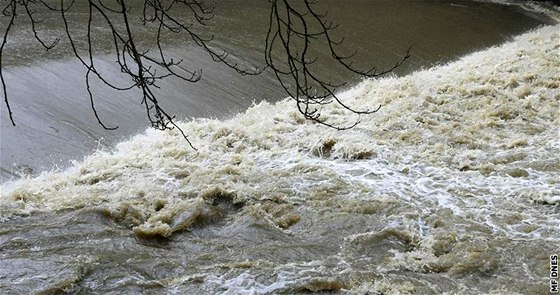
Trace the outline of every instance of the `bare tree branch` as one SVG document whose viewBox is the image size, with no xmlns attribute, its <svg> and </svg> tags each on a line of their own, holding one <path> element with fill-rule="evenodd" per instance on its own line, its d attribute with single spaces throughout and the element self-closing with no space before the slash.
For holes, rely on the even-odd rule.
<svg viewBox="0 0 560 295">
<path fill-rule="evenodd" d="M 41 22 L 36 16 L 36 8 L 59 13 L 63 22 L 65 35 L 73 54 L 86 69 L 85 84 L 94 116 L 103 128 L 110 130 L 118 127 L 106 125 L 100 117 L 95 105 L 96 97 L 91 88 L 92 78 L 96 79 L 109 88 L 124 91 L 138 89 L 142 93 L 141 102 L 145 109 L 146 116 L 153 127 L 160 130 L 177 129 L 189 144 L 194 148 L 184 132 L 175 122 L 175 117 L 165 110 L 154 90 L 160 87 L 158 82 L 167 78 L 175 77 L 188 82 L 198 82 L 202 76 L 202 69 L 191 70 L 183 66 L 183 59 L 175 60 L 165 53 L 162 34 L 181 34 L 189 38 L 216 62 L 220 63 L 242 75 L 258 75 L 269 67 L 287 94 L 295 100 L 298 110 L 309 120 L 340 130 L 352 128 L 358 124 L 362 115 L 375 113 L 379 108 L 359 110 L 347 105 L 337 95 L 337 91 L 346 84 L 323 80 L 313 65 L 318 59 L 309 48 L 313 45 L 322 45 L 329 50 L 332 61 L 351 73 L 367 77 L 378 77 L 391 71 L 402 64 L 409 56 L 409 52 L 391 68 L 380 70 L 375 67 L 363 69 L 354 66 L 352 59 L 357 53 L 343 54 L 338 47 L 345 39 L 336 40 L 331 34 L 339 26 L 326 19 L 327 12 L 319 13 L 314 6 L 315 0 L 269 0 L 270 6 L 269 24 L 265 45 L 265 67 L 251 69 L 245 68 L 229 57 L 228 52 L 214 49 L 210 44 L 215 36 L 200 34 L 196 28 L 205 26 L 214 17 L 214 6 L 204 4 L 204 0 L 143 0 L 140 24 L 155 29 L 155 48 L 143 49 L 137 41 L 131 15 L 131 7 L 128 0 L 85 0 L 79 3 L 87 5 L 87 24 L 85 35 L 76 36 L 70 25 L 69 12 L 78 9 L 76 0 L 60 0 L 58 6 L 50 4 L 43 0 L 10 0 L 1 12 L 9 19 L 0 48 L 0 76 L 5 101 L 12 124 L 15 125 L 3 73 L 2 57 L 19 10 L 26 16 L 34 37 L 47 52 L 59 43 L 60 37 L 48 43 L 40 37 L 38 27 Z M 102 26 L 110 31 L 113 53 L 119 70 L 131 80 L 125 86 L 108 80 L 98 69 L 94 57 L 93 23 Z M 357 119 L 349 125 L 339 126 L 326 122 L 321 118 L 320 107 L 332 102 L 357 115 Z M 177 11 L 187 12 L 188 18 L 174 16 Z M 77 43 L 86 41 L 86 49 Z"/>
<path fill-rule="evenodd" d="M 336 93 L 346 82 L 335 84 L 334 82 L 321 80 L 319 73 L 310 66 L 317 61 L 317 57 L 310 56 L 310 45 L 320 42 L 329 49 L 333 61 L 337 63 L 350 72 L 365 77 L 378 77 L 392 71 L 410 57 L 409 52 L 391 68 L 379 70 L 375 67 L 367 69 L 361 69 L 354 67 L 351 58 L 355 56 L 357 52 L 347 55 L 340 53 L 337 46 L 343 43 L 343 39 L 336 41 L 332 36 L 332 32 L 339 26 L 325 19 L 327 13 L 318 13 L 313 5 L 318 1 L 308 0 L 299 1 L 295 4 L 288 0 L 272 0 L 271 6 L 265 53 L 266 64 L 271 68 L 284 90 L 296 101 L 299 111 L 308 119 L 333 128 L 341 130 L 352 128 L 358 124 L 360 115 L 369 114 L 379 111 L 379 107 L 373 109 L 357 110 L 341 101 Z M 319 106 L 334 102 L 359 117 L 351 124 L 346 126 L 336 126 L 326 122 L 320 118 Z M 303 1 L 303 7 L 298 4 Z"/>
<path fill-rule="evenodd" d="M 8 96 L 7 89 L 3 72 L 2 59 L 5 46 L 7 42 L 10 31 L 15 21 L 17 10 L 17 4 L 15 0 L 12 0 L 7 6 L 3 8 L 2 12 L 4 16 L 10 17 L 9 22 L 4 32 L 2 43 L 0 46 L 0 79 L 2 86 L 4 96 L 4 100 L 8 110 L 10 120 L 13 126 L 16 126 L 15 122 L 13 118 L 13 113 L 10 106 Z"/>
</svg>

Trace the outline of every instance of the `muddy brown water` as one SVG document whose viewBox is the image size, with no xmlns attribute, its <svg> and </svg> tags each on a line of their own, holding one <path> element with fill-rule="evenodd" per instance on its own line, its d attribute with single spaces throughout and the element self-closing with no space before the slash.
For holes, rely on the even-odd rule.
<svg viewBox="0 0 560 295">
<path fill-rule="evenodd" d="M 549 17 L 514 6 L 464 1 L 324 1 L 351 46 L 360 50 L 359 61 L 387 65 L 413 43 L 413 57 L 391 77 L 377 81 L 355 81 L 342 96 L 360 106 L 382 103 L 381 113 L 363 119 L 361 127 L 342 133 L 305 122 L 283 97 L 270 74 L 251 78 L 241 77 L 201 58 L 194 47 L 172 47 L 175 54 L 186 55 L 195 67 L 204 67 L 204 79 L 198 84 L 169 83 L 161 92 L 168 106 L 183 117 L 209 118 L 183 123 L 200 151 L 192 151 L 177 133 L 150 131 L 128 140 L 146 127 L 134 94 L 116 93 L 98 101 L 101 114 L 121 127 L 113 134 L 98 127 L 84 98 L 83 72 L 61 47 L 52 60 L 42 55 L 23 37 L 12 43 L 6 63 L 7 75 L 18 127 L 11 127 L 2 113 L 2 179 L 28 173 L 34 177 L 3 183 L 0 199 L 0 294 L 281 294 L 322 293 L 359 294 L 438 294 L 449 292 L 464 294 L 547 294 L 549 257 L 558 247 L 560 176 L 558 133 L 558 25 L 512 39 L 527 30 L 554 23 Z M 222 34 L 217 42 L 248 63 L 260 63 L 263 27 L 254 25 L 266 19 L 267 1 L 220 1 L 212 29 Z M 330 120 L 345 122 L 348 115 L 336 108 L 325 110 Z M 465 59 L 428 71 L 419 71 L 470 54 Z M 342 78 L 325 64 L 324 77 Z M 35 175 L 56 165 L 66 169 Z M 278 105 L 263 103 L 250 107 L 253 101 L 278 101 Z M 108 66 L 111 61 L 101 54 L 98 60 Z M 510 40 L 504 47 L 484 49 Z"/>
</svg>

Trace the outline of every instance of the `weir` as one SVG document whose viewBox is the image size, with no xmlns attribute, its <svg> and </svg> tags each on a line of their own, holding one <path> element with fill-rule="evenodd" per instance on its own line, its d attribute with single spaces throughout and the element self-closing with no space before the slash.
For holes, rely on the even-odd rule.
<svg viewBox="0 0 560 295">
<path fill-rule="evenodd" d="M 357 82 L 340 94 L 341 99 L 357 107 L 382 106 L 378 113 L 363 118 L 360 126 L 342 133 L 304 120 L 290 100 L 263 101 L 225 119 L 202 118 L 181 122 L 198 151 L 191 149 L 178 132 L 149 130 L 73 163 L 70 168 L 2 184 L 0 198 L 0 294 L 54 293 L 233 294 L 293 294 L 310 292 L 364 294 L 394 293 L 431 294 L 454 293 L 479 294 L 544 294 L 557 287 L 551 279 L 551 266 L 556 265 L 560 211 L 560 147 L 558 143 L 560 96 L 560 24 L 552 24 L 513 37 L 506 43 L 466 54 L 454 61 L 406 74 Z M 322 111 L 328 122 L 343 123 L 352 115 L 332 105 Z"/>
<path fill-rule="evenodd" d="M 99 149 L 111 149 L 119 142 L 145 130 L 149 125 L 138 92 L 113 91 L 96 82 L 92 85 L 98 111 L 103 121 L 119 126 L 115 131 L 104 130 L 97 122 L 91 109 L 85 86 L 85 70 L 73 57 L 64 39 L 58 47 L 46 53 L 33 41 L 33 35 L 18 26 L 4 56 L 5 73 L 17 125 L 12 127 L 3 104 L 0 125 L 2 136 L 0 163 L 0 179 L 4 181 L 22 176 L 32 176 L 55 168 L 63 169 L 69 166 L 72 160 L 79 160 Z M 544 24 L 552 23 L 551 19 L 541 14 L 527 12 L 518 7 L 468 1 L 419 1 L 397 2 L 384 1 L 326 1 L 324 7 L 340 25 L 339 34 L 346 37 L 345 47 L 358 50 L 355 63 L 387 68 L 402 58 L 407 49 L 412 45 L 412 57 L 394 72 L 399 75 L 445 63 L 475 50 L 505 42 L 512 36 Z M 203 69 L 203 79 L 198 83 L 184 83 L 174 80 L 162 84 L 159 93 L 163 105 L 179 118 L 186 120 L 193 118 L 228 118 L 261 101 L 275 102 L 286 96 L 271 73 L 267 72 L 257 77 L 242 76 L 211 61 L 188 40 L 165 39 L 172 54 L 184 59 L 188 68 Z M 264 40 L 268 10 L 267 1 L 253 0 L 240 5 L 235 1 L 220 1 L 208 30 L 216 36 L 215 46 L 225 49 L 248 65 L 262 66 L 264 59 Z M 102 44 L 109 44 L 109 37 L 101 29 L 96 38 L 99 68 L 113 80 L 124 80 L 111 57 L 104 54 L 108 51 Z M 41 32 L 46 39 L 63 36 L 61 22 L 49 14 L 41 25 L 49 30 Z M 350 84 L 359 82 L 357 77 L 343 76 L 329 65 L 320 65 L 325 81 L 339 81 L 350 80 Z M 75 15 L 68 15 L 76 24 L 73 28 L 77 37 L 85 28 L 85 19 Z M 251 7 L 251 13 L 245 13 L 244 6 Z M 148 31 L 138 36 L 146 38 L 150 36 Z M 320 56 L 327 52 L 316 52 Z"/>
</svg>

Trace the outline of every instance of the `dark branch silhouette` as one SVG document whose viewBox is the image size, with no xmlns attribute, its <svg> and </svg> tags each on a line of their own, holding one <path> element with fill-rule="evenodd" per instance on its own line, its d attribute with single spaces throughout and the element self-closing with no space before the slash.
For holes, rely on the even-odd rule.
<svg viewBox="0 0 560 295">
<path fill-rule="evenodd" d="M 11 1 L 2 11 L 3 15 L 10 17 L 9 22 L 4 32 L 2 43 L 0 46 L 0 79 L 4 95 L 4 100 L 7 107 L 11 123 L 15 127 L 15 123 L 13 118 L 13 114 L 9 103 L 6 85 L 3 73 L 2 58 L 5 46 L 7 43 L 8 36 L 12 27 L 14 23 L 17 12 L 17 4 L 15 1 Z M 37 39 L 38 35 L 35 35 Z"/>
<path fill-rule="evenodd" d="M 318 72 L 312 68 L 312 64 L 316 62 L 317 58 L 310 55 L 310 47 L 312 43 L 318 43 L 328 47 L 332 59 L 346 70 L 364 77 L 378 77 L 392 71 L 403 63 L 409 56 L 409 49 L 403 58 L 390 68 L 382 70 L 372 67 L 368 69 L 361 69 L 353 65 L 351 58 L 355 56 L 357 52 L 347 55 L 342 54 L 337 46 L 343 44 L 343 39 L 337 40 L 333 39 L 332 32 L 339 26 L 326 20 L 326 13 L 318 13 L 314 6 L 317 1 L 313 0 L 303 0 L 293 5 L 293 1 L 283 0 L 271 1 L 269 29 L 266 40 L 265 62 L 273 71 L 284 90 L 295 100 L 299 111 L 308 119 L 339 130 L 348 129 L 356 126 L 359 122 L 359 115 L 377 112 L 380 106 L 373 109 L 358 110 L 342 102 L 336 94 L 338 89 L 347 83 L 337 83 L 322 80 Z M 336 126 L 323 121 L 318 106 L 335 103 L 352 113 L 358 115 L 358 119 L 348 126 Z"/>
<path fill-rule="evenodd" d="M 175 60 L 164 53 L 163 34 L 181 34 L 188 37 L 208 54 L 213 61 L 221 63 L 243 75 L 256 75 L 269 68 L 275 75 L 281 86 L 296 102 L 299 111 L 308 119 L 339 130 L 351 128 L 358 124 L 360 115 L 376 112 L 379 108 L 360 110 L 355 109 L 341 101 L 336 93 L 345 83 L 336 83 L 322 80 L 319 74 L 312 66 L 317 59 L 310 52 L 310 45 L 321 44 L 328 47 L 333 61 L 349 72 L 366 77 L 377 77 L 393 70 L 404 62 L 409 56 L 409 52 L 392 67 L 381 71 L 376 68 L 361 69 L 353 65 L 352 60 L 356 52 L 345 56 L 337 47 L 344 41 L 334 39 L 331 32 L 338 27 L 326 19 L 326 13 L 319 13 L 314 6 L 315 1 L 309 0 L 290 1 L 286 0 L 271 0 L 269 26 L 266 38 L 265 57 L 265 67 L 248 69 L 231 60 L 227 52 L 214 49 L 209 44 L 214 38 L 200 33 L 194 28 L 204 26 L 214 17 L 214 6 L 204 4 L 204 0 L 144 0 L 140 25 L 153 27 L 155 31 L 155 46 L 149 49 L 141 49 L 137 41 L 130 11 L 131 7 L 126 0 L 79 0 L 88 6 L 86 36 L 77 37 L 72 34 L 67 14 L 77 5 L 75 0 L 60 0 L 58 5 L 42 0 L 9 0 L 1 12 L 9 19 L 0 48 L 0 79 L 11 122 L 16 125 L 10 106 L 6 84 L 2 70 L 2 56 L 13 26 L 19 16 L 25 16 L 38 43 L 48 51 L 60 42 L 60 38 L 48 42 L 40 36 L 37 26 L 41 21 L 36 16 L 37 7 L 59 13 L 64 25 L 65 36 L 74 55 L 86 69 L 85 84 L 93 112 L 98 122 L 104 128 L 110 130 L 118 127 L 106 124 L 100 117 L 95 106 L 95 96 L 91 89 L 91 79 L 96 79 L 112 89 L 125 91 L 135 89 L 140 90 L 142 103 L 149 121 L 154 128 L 163 130 L 176 128 L 193 148 L 185 133 L 175 122 L 175 117 L 163 108 L 154 91 L 158 87 L 158 82 L 169 77 L 175 77 L 187 82 L 196 82 L 201 79 L 202 69 L 191 70 L 183 66 L 183 60 Z M 114 58 L 121 72 L 128 76 L 131 82 L 123 86 L 108 80 L 98 70 L 94 58 L 92 27 L 93 22 L 100 23 L 110 31 Z M 334 103 L 359 116 L 354 123 L 347 126 L 337 126 L 321 120 L 319 106 Z M 188 13 L 189 23 L 173 14 L 177 11 Z M 86 43 L 85 50 L 77 44 L 85 39 Z"/>
</svg>

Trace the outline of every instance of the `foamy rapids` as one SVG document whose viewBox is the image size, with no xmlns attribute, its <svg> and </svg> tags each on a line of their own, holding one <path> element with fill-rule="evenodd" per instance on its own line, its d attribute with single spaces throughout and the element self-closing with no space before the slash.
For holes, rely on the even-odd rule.
<svg viewBox="0 0 560 295">
<path fill-rule="evenodd" d="M 196 277 L 203 290 L 227 294 L 337 290 L 361 294 L 372 293 L 491 292 L 508 294 L 547 291 L 546 268 L 547 258 L 560 242 L 560 24 L 541 28 L 517 37 L 507 44 L 471 54 L 455 62 L 410 74 L 404 77 L 364 81 L 340 95 L 344 102 L 359 109 L 381 107 L 378 113 L 361 117 L 361 123 L 351 130 L 341 132 L 304 120 L 290 99 L 273 104 L 263 102 L 227 121 L 200 119 L 180 124 L 198 150 L 192 150 L 177 131 L 162 132 L 150 130 L 118 145 L 113 151 L 99 151 L 64 171 L 46 172 L 37 177 L 3 184 L 0 201 L 0 222 L 22 218 L 42 212 L 58 212 L 83 208 L 97 208 L 141 238 L 164 237 L 186 234 L 194 227 L 209 226 L 217 219 L 232 230 L 248 222 L 258 223 L 270 231 L 304 240 L 322 230 L 335 232 L 341 239 L 324 243 L 339 243 L 337 253 L 320 258 L 282 263 L 247 259 L 242 266 L 206 268 L 159 282 L 174 290 Z M 357 118 L 333 104 L 322 109 L 322 118 L 331 124 L 346 125 Z M 372 222 L 358 229 L 350 225 L 356 216 Z"/>
</svg>

